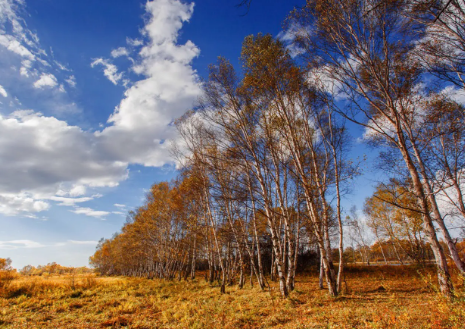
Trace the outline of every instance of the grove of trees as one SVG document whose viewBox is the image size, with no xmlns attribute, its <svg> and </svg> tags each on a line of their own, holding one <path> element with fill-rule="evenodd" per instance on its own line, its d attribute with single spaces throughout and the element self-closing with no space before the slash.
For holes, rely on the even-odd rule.
<svg viewBox="0 0 465 329">
<path fill-rule="evenodd" d="M 306 252 L 314 251 L 319 257 L 321 273 L 331 297 L 341 293 L 345 263 L 358 260 L 369 263 L 375 254 L 384 261 L 427 263 L 432 259 L 436 267 L 439 287 L 444 295 L 453 296 L 450 265 L 464 275 L 465 266 L 459 245 L 451 232 L 451 223 L 463 223 L 465 212 L 463 193 L 465 167 L 464 108 L 456 96 L 464 93 L 465 43 L 465 2 L 458 0 L 308 0 L 303 7 L 292 12 L 286 22 L 286 31 L 290 36 L 284 41 L 262 34 L 246 37 L 242 47 L 240 72 L 224 57 L 210 66 L 208 79 L 203 82 L 203 95 L 194 108 L 176 122 L 181 140 L 174 148 L 173 154 L 182 169 L 174 182 L 154 184 L 142 207 L 130 213 L 121 233 L 100 242 L 90 262 L 103 274 L 133 275 L 171 279 L 194 278 L 198 268 L 207 269 L 207 281 L 219 280 L 222 292 L 231 284 L 245 285 L 246 274 L 264 290 L 268 279 L 279 281 L 281 296 L 286 297 L 294 289 L 296 271 Z M 363 163 L 349 157 L 352 137 L 349 125 L 364 128 L 363 140 L 380 152 L 379 170 L 386 179 L 366 201 L 363 209 L 365 221 L 360 219 L 358 212 L 342 208 L 342 200 L 353 180 L 363 169 Z"/>
</svg>

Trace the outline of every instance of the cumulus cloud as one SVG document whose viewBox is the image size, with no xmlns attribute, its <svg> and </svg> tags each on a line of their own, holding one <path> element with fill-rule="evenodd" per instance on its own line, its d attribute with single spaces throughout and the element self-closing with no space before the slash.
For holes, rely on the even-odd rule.
<svg viewBox="0 0 465 329">
<path fill-rule="evenodd" d="M 53 74 L 47 73 L 43 73 L 40 77 L 35 83 L 34 81 L 34 88 L 41 89 L 39 88 L 55 87 L 58 83 L 56 78 Z"/>
<path fill-rule="evenodd" d="M 86 187 L 82 185 L 76 185 L 78 186 L 74 186 L 69 192 L 69 195 L 72 197 L 80 196 L 85 194 L 86 192 Z"/>
<path fill-rule="evenodd" d="M 9 216 L 24 215 L 28 217 L 36 217 L 32 214 L 47 210 L 50 208 L 50 204 L 44 201 L 34 199 L 30 193 L 22 192 L 20 193 L 0 193 L 0 214 L 3 214 Z"/>
<path fill-rule="evenodd" d="M 146 3 L 146 10 L 151 16 L 141 33 L 149 40 L 140 50 L 138 62 L 133 66 L 133 71 L 146 77 L 134 83 L 125 93 L 124 98 L 107 121 L 112 125 L 99 132 L 98 136 L 102 139 L 102 146 L 115 157 L 127 162 L 140 164 L 148 166 L 160 166 L 170 161 L 168 144 L 166 140 L 175 138 L 176 132 L 172 122 L 192 107 L 194 102 L 200 94 L 200 87 L 197 75 L 191 65 L 192 60 L 199 55 L 199 49 L 190 40 L 183 44 L 177 44 L 178 33 L 184 22 L 189 20 L 193 12 L 193 4 L 188 4 L 173 0 L 158 0 Z"/>
<path fill-rule="evenodd" d="M 119 181 L 127 178 L 127 164 L 107 157 L 96 147 L 97 141 L 94 135 L 75 126 L 70 126 L 65 122 L 52 117 L 46 117 L 32 111 L 17 111 L 6 117 L 0 116 L 0 169 L 2 173 L 0 177 L 0 197 L 3 201 L 0 207 L 0 212 L 7 215 L 15 215 L 30 212 L 37 212 L 47 209 L 46 202 L 38 200 L 52 200 L 67 204 L 85 201 L 57 199 L 54 194 L 60 191 L 63 182 L 74 182 L 75 186 L 65 194 L 61 193 L 61 196 L 75 197 L 85 194 L 85 186 L 117 186 Z"/>
<path fill-rule="evenodd" d="M 122 78 L 123 74 L 122 72 L 118 73 L 118 71 L 117 67 L 113 64 L 111 64 L 108 60 L 101 58 L 97 58 L 91 63 L 91 67 L 95 67 L 96 65 L 100 65 L 104 67 L 104 75 L 115 85 L 119 84 L 118 83 Z"/>
<path fill-rule="evenodd" d="M 0 85 L 0 95 L 4 96 L 2 97 L 7 97 L 8 95 L 6 91 L 3 86 Z"/>
<path fill-rule="evenodd" d="M 73 212 L 102 219 L 112 213 L 76 206 L 97 196 L 86 196 L 86 187 L 114 187 L 128 177 L 128 164 L 135 163 L 147 166 L 162 166 L 170 161 L 168 140 L 176 138 L 176 130 L 172 124 L 174 120 L 190 109 L 201 92 L 197 74 L 190 64 L 199 53 L 199 49 L 190 41 L 179 45 L 177 41 L 179 32 L 184 22 L 189 20 L 193 12 L 193 4 L 187 4 L 177 0 L 155 0 L 147 3 L 145 8 L 149 17 L 143 29 L 141 39 L 128 41 L 133 47 L 141 46 L 132 70 L 141 76 L 141 80 L 135 82 L 126 91 L 122 100 L 108 120 L 106 128 L 95 132 L 84 130 L 77 126 L 70 125 L 65 121 L 30 110 L 17 111 L 5 116 L 0 115 L 0 181 L 1 213 L 9 215 L 34 216 L 35 213 L 49 209 L 51 201 L 64 206 L 74 206 Z M 102 65 L 106 76 L 115 84 L 123 77 L 106 59 L 100 58 L 93 61 L 93 66 Z M 60 86 L 56 77 L 49 73 L 42 73 L 34 85 L 37 89 Z M 22 65 L 28 74 L 33 59 L 25 55 Z M 75 80 L 71 75 L 67 83 L 72 86 Z M 63 190 L 64 185 L 69 187 Z"/>
<path fill-rule="evenodd" d="M 0 177 L 0 192 L 19 192 L 23 190 L 36 189 L 51 185 L 57 185 L 63 182 L 74 182 L 78 185 L 97 186 L 116 186 L 120 180 L 127 177 L 126 163 L 116 161 L 103 154 L 103 150 L 96 147 L 98 143 L 94 134 L 87 132 L 76 126 L 70 126 L 65 122 L 52 117 L 47 117 L 32 111 L 17 111 L 6 117 L 0 116 L 0 156 L 2 160 L 0 167 L 3 173 Z M 82 192 L 83 187 L 76 187 L 71 194 L 75 196 Z"/>
</svg>

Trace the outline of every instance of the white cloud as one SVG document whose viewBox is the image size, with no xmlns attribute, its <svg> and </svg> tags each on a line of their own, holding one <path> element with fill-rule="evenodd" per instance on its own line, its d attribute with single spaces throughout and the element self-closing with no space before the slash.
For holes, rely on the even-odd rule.
<svg viewBox="0 0 465 329">
<path fill-rule="evenodd" d="M 40 89 L 38 88 L 55 87 L 58 83 L 56 78 L 53 74 L 47 73 L 42 73 L 42 74 L 39 79 L 33 84 L 35 88 Z"/>
<path fill-rule="evenodd" d="M 128 50 L 124 47 L 120 47 L 111 51 L 111 55 L 114 59 L 115 58 L 122 56 L 128 56 L 129 54 Z"/>
<path fill-rule="evenodd" d="M 136 39 L 126 38 L 126 42 L 131 46 L 136 47 L 143 45 L 145 43 L 142 40 L 138 39 Z"/>
<path fill-rule="evenodd" d="M 0 167 L 0 194 L 31 192 L 29 197 L 34 199 L 34 195 L 42 194 L 42 198 L 48 199 L 61 189 L 63 182 L 71 182 L 75 184 L 66 194 L 71 197 L 82 195 L 85 190 L 85 186 L 117 186 L 119 181 L 127 178 L 127 164 L 108 157 L 104 152 L 96 147 L 97 139 L 92 133 L 84 131 L 78 127 L 69 125 L 65 122 L 52 117 L 46 117 L 32 111 L 17 111 L 6 117 L 0 116 Z"/>
<path fill-rule="evenodd" d="M 346 80 L 346 72 L 357 71 L 360 63 L 352 57 L 350 57 L 346 60 L 341 58 L 340 67 L 333 67 L 326 65 L 319 66 L 309 71 L 307 81 L 311 84 L 334 96 L 336 101 L 345 100 L 348 98 L 347 90 L 341 81 Z"/>
<path fill-rule="evenodd" d="M 101 58 L 97 58 L 99 59 L 95 59 L 91 64 L 91 68 L 97 65 L 102 65 L 104 68 L 104 75 L 115 85 L 119 84 L 118 83 L 121 79 L 123 75 L 123 73 L 122 72 L 118 73 L 118 71 L 117 67 L 113 64 L 111 64 L 108 60 Z"/>
<path fill-rule="evenodd" d="M 26 67 L 21 67 L 20 70 L 20 75 L 27 77 L 29 77 L 29 75 L 28 71 Z"/>
<path fill-rule="evenodd" d="M 446 178 L 447 176 L 444 172 L 438 171 L 436 173 L 436 178 L 438 182 L 444 182 L 441 184 L 437 184 L 434 188 L 440 191 L 437 194 L 436 199 L 438 206 L 443 217 L 448 221 L 455 224 L 454 227 L 458 223 L 463 224 L 465 219 L 462 215 L 461 212 L 458 200 L 460 200 L 460 198 L 455 187 L 454 188 L 453 182 Z M 465 169 L 457 171 L 457 177 L 456 177 L 458 186 L 462 193 L 465 193 Z"/>
<path fill-rule="evenodd" d="M 44 66 L 49 67 L 51 67 L 51 65 L 45 60 L 41 58 L 38 58 L 37 56 L 36 60 Z"/>
<path fill-rule="evenodd" d="M 6 91 L 3 86 L 0 85 L 0 95 L 4 96 L 2 97 L 7 97 L 8 95 Z"/>
<path fill-rule="evenodd" d="M 384 134 L 393 138 L 395 137 L 395 126 L 385 116 L 370 119 L 364 131 L 361 141 L 367 141 L 382 138 Z"/>
<path fill-rule="evenodd" d="M 23 67 L 27 68 L 31 68 L 32 66 L 32 62 L 29 60 L 22 60 L 21 63 Z"/>
<path fill-rule="evenodd" d="M 76 79 L 74 75 L 71 75 L 68 79 L 64 80 L 72 87 L 76 87 Z"/>
<path fill-rule="evenodd" d="M 126 91 L 123 99 L 108 120 L 106 128 L 96 132 L 85 131 L 64 121 L 29 110 L 17 111 L 7 116 L 0 116 L 0 193 L 2 199 L 0 211 L 4 214 L 31 216 L 50 207 L 49 201 L 57 202 L 61 205 L 75 206 L 74 213 L 101 218 L 111 213 L 75 205 L 89 200 L 98 196 L 85 196 L 85 187 L 112 187 L 128 177 L 128 163 L 136 163 L 148 166 L 161 166 L 171 161 L 167 139 L 176 139 L 176 129 L 172 126 L 173 121 L 191 108 L 201 91 L 197 74 L 190 64 L 199 53 L 199 49 L 189 40 L 184 44 L 177 44 L 178 33 L 184 22 L 188 21 L 193 11 L 193 5 L 174 0 L 156 0 L 147 2 L 146 7 L 149 18 L 142 31 L 145 42 L 140 49 L 137 61 L 132 70 L 142 76 L 141 80 L 134 82 Z M 112 64 L 102 58 L 94 61 L 93 65 L 103 65 L 105 75 L 115 84 L 123 77 Z M 49 73 L 43 73 L 33 86 L 40 88 L 60 86 L 56 77 Z M 33 59 L 29 57 L 21 64 L 27 75 Z M 131 40 L 131 46 L 141 46 L 140 41 Z M 35 59 L 42 52 L 36 51 Z"/>
<path fill-rule="evenodd" d="M 183 44 L 177 44 L 178 33 L 183 23 L 189 20 L 193 11 L 193 4 L 187 4 L 174 0 L 157 0 L 146 3 L 146 11 L 152 15 L 141 32 L 150 40 L 140 50 L 138 63 L 133 66 L 133 71 L 146 77 L 136 82 L 125 92 L 125 96 L 107 122 L 112 124 L 97 135 L 102 138 L 102 145 L 105 149 L 116 157 L 128 162 L 142 164 L 148 166 L 160 166 L 170 161 L 169 147 L 165 140 L 176 138 L 176 129 L 172 126 L 172 122 L 190 109 L 200 93 L 200 86 L 196 72 L 191 67 L 192 60 L 199 55 L 199 50 L 190 40 Z"/>
<path fill-rule="evenodd" d="M 24 76 L 25 77 L 29 77 L 29 71 L 32 67 L 32 63 L 31 60 L 28 60 L 26 59 L 21 61 L 20 75 Z"/>
<path fill-rule="evenodd" d="M 68 240 L 68 242 L 72 244 L 85 245 L 97 245 L 98 243 L 98 241 L 84 241 L 72 240 Z"/>
<path fill-rule="evenodd" d="M 53 196 L 49 198 L 50 200 L 59 202 L 58 206 L 59 205 L 64 206 L 75 206 L 77 202 L 78 203 L 81 203 L 90 201 L 94 199 L 95 198 L 89 197 L 73 198 L 61 197 L 57 196 Z"/>
<path fill-rule="evenodd" d="M 28 240 L 12 240 L 10 241 L 0 241 L 0 249 L 4 250 L 8 250 L 24 248 L 37 248 L 46 247 L 42 244 L 34 241 Z"/>
<path fill-rule="evenodd" d="M 445 88 L 444 89 L 442 92 L 444 94 L 454 101 L 462 105 L 465 105 L 465 90 L 461 89 L 454 88 L 453 86 L 449 86 Z"/>
<path fill-rule="evenodd" d="M 84 208 L 78 207 L 74 210 L 71 211 L 76 214 L 82 214 L 91 217 L 100 218 L 98 219 L 103 219 L 103 217 L 108 215 L 111 212 L 104 211 L 100 211 L 89 208 Z"/>
<path fill-rule="evenodd" d="M 26 218 L 38 219 L 43 221 L 47 221 L 48 219 L 47 217 L 43 216 L 40 217 L 34 214 L 30 213 L 24 213 L 26 214 L 22 214 L 21 217 Z"/>
<path fill-rule="evenodd" d="M 86 192 L 86 187 L 82 185 L 76 185 L 78 186 L 74 186 L 69 192 L 69 195 L 72 197 L 80 196 L 85 194 Z"/>
<path fill-rule="evenodd" d="M 126 208 L 126 205 L 122 204 L 115 203 L 114 206 L 122 209 Z"/>
<path fill-rule="evenodd" d="M 23 11 L 26 2 L 22 0 L 0 0 L 0 29 L 2 32 L 0 35 L 0 46 L 2 46 L 14 54 L 33 61 L 36 60 L 41 60 L 40 57 L 46 55 L 45 51 L 39 47 L 39 39 L 37 35 L 28 29 L 24 19 L 19 17 L 18 13 Z"/>
<path fill-rule="evenodd" d="M 300 36 L 305 37 L 311 33 L 307 28 L 293 23 L 284 31 L 278 32 L 277 38 L 285 44 L 287 49 L 289 50 L 289 54 L 293 57 L 295 57 L 303 53 L 305 50 L 297 46 L 294 41 L 296 37 Z"/>
<path fill-rule="evenodd" d="M 58 202 L 58 205 L 63 206 L 76 206 L 77 203 L 87 202 L 103 196 L 100 194 L 95 194 L 91 196 L 82 196 L 86 194 L 86 186 L 82 185 L 76 185 L 68 190 L 60 189 L 57 191 L 56 195 L 48 197 L 48 200 L 54 201 Z"/>
<path fill-rule="evenodd" d="M 72 71 L 64 65 L 59 62 L 55 60 L 54 62 L 55 64 L 60 70 L 65 71 Z"/>
<path fill-rule="evenodd" d="M 99 241 L 81 240 L 68 240 L 65 242 L 58 242 L 46 245 L 42 243 L 35 241 L 25 239 L 21 240 L 0 241 L 0 250 L 8 250 L 25 249 L 29 249 L 49 247 L 61 247 L 67 245 L 97 245 Z"/>
<path fill-rule="evenodd" d="M 32 214 L 44 211 L 49 209 L 50 205 L 46 201 L 36 200 L 31 194 L 24 192 L 19 193 L 0 193 L 0 214 L 8 216 L 13 216 L 22 215 L 26 217 L 36 217 Z"/>
<path fill-rule="evenodd" d="M 36 59 L 34 55 L 24 46 L 17 40 L 13 37 L 8 35 L 0 35 L 0 45 L 5 47 L 8 50 L 22 57 L 23 57 L 27 58 L 31 60 L 35 60 Z"/>
</svg>

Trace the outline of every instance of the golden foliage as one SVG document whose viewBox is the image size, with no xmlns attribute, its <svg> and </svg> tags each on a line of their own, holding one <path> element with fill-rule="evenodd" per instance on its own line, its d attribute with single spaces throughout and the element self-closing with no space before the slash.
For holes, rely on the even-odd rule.
<svg viewBox="0 0 465 329">
<path fill-rule="evenodd" d="M 232 288 L 228 294 L 219 295 L 216 288 L 202 281 L 172 281 L 125 278 L 94 277 L 94 285 L 85 285 L 87 275 L 80 275 L 74 290 L 67 275 L 50 277 L 18 277 L 12 281 L 18 293 L 0 299 L 0 326 L 6 328 L 26 327 L 33 328 L 252 328 L 460 328 L 465 320 L 464 296 L 461 285 L 457 293 L 459 298 L 453 303 L 437 294 L 433 270 L 399 266 L 369 267 L 358 266 L 348 268 L 346 273 L 348 286 L 345 294 L 337 298 L 328 297 L 324 290 L 318 290 L 318 276 L 314 274 L 297 277 L 298 287 L 286 300 L 281 300 L 277 283 L 272 283 L 271 290 L 261 292 L 258 287 Z"/>
</svg>

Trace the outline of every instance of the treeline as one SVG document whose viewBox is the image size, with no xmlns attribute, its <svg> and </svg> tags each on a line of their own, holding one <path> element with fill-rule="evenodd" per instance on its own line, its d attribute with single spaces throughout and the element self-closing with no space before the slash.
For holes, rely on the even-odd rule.
<svg viewBox="0 0 465 329">
<path fill-rule="evenodd" d="M 379 187 L 364 209 L 382 252 L 402 253 L 415 261 L 428 260 L 432 253 L 437 269 L 440 290 L 450 297 L 453 291 L 447 255 L 463 275 L 465 266 L 451 233 L 448 218 L 463 221 L 465 209 L 462 189 L 465 164 L 464 108 L 453 96 L 463 92 L 465 60 L 465 5 L 461 1 L 383 0 L 308 0 L 305 6 L 291 13 L 287 21 L 286 44 L 267 35 L 248 36 L 244 41 L 241 56 L 242 71 L 237 73 L 231 63 L 222 57 L 210 69 L 209 77 L 203 84 L 204 93 L 196 107 L 176 122 L 182 141 L 174 152 L 182 166 L 180 177 L 172 186 L 164 183 L 154 186 L 144 206 L 134 213 L 119 235 L 101 242 L 91 261 L 102 273 L 164 277 L 195 276 L 195 265 L 201 257 L 208 263 L 210 278 L 219 271 L 222 292 L 235 276 L 240 286 L 244 284 L 246 264 L 261 288 L 267 285 L 263 262 L 263 241 L 270 241 L 273 274 L 279 282 L 282 297 L 293 290 L 299 249 L 314 243 L 320 257 L 321 267 L 330 295 L 335 296 L 340 292 L 344 269 L 344 240 L 358 240 L 358 249 L 367 253 L 370 246 L 362 232 L 362 222 L 352 216 L 344 217 L 340 200 L 359 170 L 359 165 L 347 157 L 351 137 L 346 122 L 364 127 L 364 140 L 380 150 L 379 168 L 392 180 Z"/>
<path fill-rule="evenodd" d="M 358 244 L 351 246 L 347 246 L 344 251 L 344 259 L 347 264 L 352 264 L 357 265 L 362 264 L 369 265 L 415 265 L 426 266 L 434 262 L 434 255 L 430 246 L 427 242 L 423 241 L 419 243 L 415 241 L 395 239 L 395 241 L 387 239 L 385 240 L 377 240 L 372 244 L 365 247 Z M 465 243 L 462 237 L 457 243 L 457 247 L 461 258 L 465 258 Z M 441 241 L 442 248 L 447 248 L 447 245 Z M 452 261 L 449 254 L 448 256 L 449 261 Z"/>
<path fill-rule="evenodd" d="M 346 260 L 356 262 L 363 262 L 369 265 L 372 262 L 407 264 L 413 263 L 423 265 L 429 263 L 434 259 L 434 255 L 425 232 L 422 215 L 418 208 L 415 195 L 411 186 L 393 179 L 387 184 L 379 184 L 372 197 L 366 199 L 363 210 L 365 217 L 362 222 L 355 208 L 350 210 L 350 214 L 346 219 L 348 244 Z M 454 242 L 461 259 L 465 257 L 465 231 L 462 227 L 461 237 L 457 237 Z M 448 251 L 448 247 L 444 240 L 439 240 L 442 250 Z M 448 262 L 453 263 L 452 255 L 447 251 Z"/>
<path fill-rule="evenodd" d="M 234 222 L 235 229 L 223 217 L 214 218 L 214 231 L 206 210 L 202 211 L 194 204 L 202 201 L 192 197 L 199 197 L 196 178 L 184 176 L 170 184 L 165 182 L 153 185 L 144 206 L 129 215 L 120 235 L 116 234 L 112 239 L 102 239 L 98 244 L 96 253 L 91 257 L 90 262 L 102 275 L 120 275 L 177 279 L 195 278 L 196 270 L 200 269 L 206 271 L 206 279 L 210 281 L 221 280 L 230 285 L 236 282 L 242 286 L 245 282 L 246 274 L 263 281 L 261 285 L 266 286 L 265 273 L 274 281 L 277 277 L 276 263 L 270 235 L 267 231 L 267 224 L 264 216 L 257 217 L 253 222 L 246 223 Z M 294 273 L 312 263 L 316 266 L 319 262 L 314 242 L 302 226 L 300 230 L 298 243 L 295 247 L 300 263 L 295 259 Z M 238 243 L 234 234 L 243 229 L 240 225 L 248 224 L 247 230 L 240 235 L 245 239 Z M 217 252 L 217 243 L 220 250 L 220 258 Z"/>
<path fill-rule="evenodd" d="M 75 275 L 76 274 L 80 274 L 93 273 L 93 269 L 86 267 L 69 267 L 63 266 L 54 262 L 43 265 L 39 265 L 36 267 L 31 265 L 27 265 L 22 268 L 19 272 L 23 275 L 30 276 L 39 276 L 54 275 L 71 274 Z"/>
<path fill-rule="evenodd" d="M 19 272 L 21 275 L 30 276 L 44 276 L 51 275 L 74 274 L 78 274 L 93 273 L 94 271 L 93 269 L 86 267 L 68 267 L 60 265 L 54 262 L 44 265 L 40 265 L 36 267 L 31 265 L 27 265 L 22 268 Z M 0 272 L 7 272 L 17 274 L 18 272 L 16 269 L 11 266 L 12 262 L 11 258 L 0 258 Z"/>
</svg>

